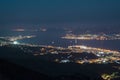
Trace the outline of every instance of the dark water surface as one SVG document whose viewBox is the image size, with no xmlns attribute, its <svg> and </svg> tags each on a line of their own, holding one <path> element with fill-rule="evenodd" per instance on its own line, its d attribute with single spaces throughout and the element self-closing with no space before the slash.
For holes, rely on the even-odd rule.
<svg viewBox="0 0 120 80">
<path fill-rule="evenodd" d="M 34 38 L 29 39 L 19 40 L 19 42 L 26 43 L 38 44 L 43 45 L 50 45 L 55 46 L 66 47 L 72 45 L 84 45 L 94 47 L 109 49 L 114 50 L 120 50 L 120 40 L 108 40 L 102 41 L 92 40 L 86 41 L 88 40 L 77 40 L 77 43 L 75 43 L 75 40 L 70 40 L 62 39 L 60 38 L 66 34 L 66 32 L 62 30 L 50 30 L 45 32 L 37 31 L 32 31 L 34 32 L 30 31 L 21 32 L 9 31 L 0 31 L 0 36 L 13 36 L 24 35 L 22 36 L 31 35 L 36 35 L 36 37 Z"/>
</svg>

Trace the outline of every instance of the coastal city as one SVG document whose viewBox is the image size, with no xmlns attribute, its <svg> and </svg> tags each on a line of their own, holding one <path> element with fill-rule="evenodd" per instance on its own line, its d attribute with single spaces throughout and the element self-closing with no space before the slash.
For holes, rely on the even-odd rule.
<svg viewBox="0 0 120 80">
<path fill-rule="evenodd" d="M 120 66 L 119 67 L 120 61 L 120 53 L 119 51 L 106 49 L 98 48 L 82 45 L 75 45 L 69 46 L 65 48 L 66 47 L 60 47 L 48 45 L 39 45 L 27 43 L 23 43 L 19 42 L 19 40 L 26 39 L 28 39 L 36 37 L 35 35 L 30 35 L 24 36 L 20 35 L 18 36 L 14 36 L 0 37 L 0 48 L 8 48 L 20 51 L 21 52 L 15 52 L 15 54 L 14 55 L 12 54 L 11 56 L 19 55 L 20 56 L 24 57 L 26 55 L 27 57 L 25 58 L 32 57 L 37 60 L 39 58 L 40 60 L 44 60 L 50 62 L 58 64 L 67 64 L 71 63 L 76 64 L 80 66 L 89 65 L 98 65 L 99 68 L 99 65 L 111 65 L 112 69 L 116 69 L 118 71 L 112 71 L 111 73 L 105 72 L 104 71 L 100 74 L 98 75 L 104 80 L 113 80 L 119 78 L 120 78 L 119 74 Z"/>
<path fill-rule="evenodd" d="M 17 36 L 12 36 L 0 37 L 0 39 L 3 39 L 9 41 L 7 42 L 11 41 L 14 41 L 19 40 L 32 38 L 37 36 L 33 35 L 29 36 L 24 36 L 20 35 L 19 36 L 15 37 Z"/>
<path fill-rule="evenodd" d="M 0 80 L 120 80 L 120 0 L 0 0 Z"/>
<path fill-rule="evenodd" d="M 35 56 L 39 57 L 37 56 L 41 57 L 45 57 L 43 58 L 46 59 L 52 62 L 63 63 L 70 63 L 87 64 L 106 64 L 113 63 L 120 64 L 120 52 L 118 51 L 111 50 L 99 48 L 96 48 L 83 45 L 76 45 L 68 46 L 67 48 L 61 47 L 57 47 L 49 45 L 39 45 L 24 43 L 20 43 L 16 40 L 28 38 L 32 38 L 36 36 L 30 35 L 32 36 L 22 36 L 14 37 L 16 36 L 12 37 L 0 37 L 0 46 L 10 46 L 12 47 L 17 46 L 18 48 L 26 53 L 30 53 L 34 56 L 37 57 Z"/>
<path fill-rule="evenodd" d="M 73 39 L 86 40 L 120 40 L 120 34 L 104 34 L 106 33 L 98 34 L 83 34 L 77 35 L 70 33 L 72 34 L 67 34 L 64 36 L 60 38 L 67 39 Z"/>
</svg>

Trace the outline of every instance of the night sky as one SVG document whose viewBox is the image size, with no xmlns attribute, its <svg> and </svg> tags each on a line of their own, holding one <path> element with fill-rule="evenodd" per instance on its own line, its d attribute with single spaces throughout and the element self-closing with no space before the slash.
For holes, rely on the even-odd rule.
<svg viewBox="0 0 120 80">
<path fill-rule="evenodd" d="M 113 22 L 119 23 L 120 19 L 120 0 L 0 0 L 0 24 L 6 24 L 13 23 L 11 24 L 18 23 L 65 23 L 78 22 L 93 23 L 91 22 L 97 23 L 95 22 L 106 23 L 115 23 Z"/>
</svg>

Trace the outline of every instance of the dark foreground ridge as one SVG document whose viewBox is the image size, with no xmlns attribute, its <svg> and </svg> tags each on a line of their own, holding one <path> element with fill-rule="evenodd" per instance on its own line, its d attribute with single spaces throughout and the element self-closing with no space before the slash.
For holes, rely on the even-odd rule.
<svg viewBox="0 0 120 80">
<path fill-rule="evenodd" d="M 35 71 L 33 71 L 29 69 L 27 69 L 23 67 L 12 63 L 5 60 L 0 59 L 0 80 L 90 80 L 92 79 L 88 76 L 78 74 L 72 75 L 63 75 L 55 77 L 51 76 L 48 76 Z M 92 80 L 97 80 L 95 79 L 100 80 L 102 79 L 99 78 L 94 79 Z"/>
<path fill-rule="evenodd" d="M 12 63 L 5 60 L 0 59 L 0 72 L 1 76 L 0 80 L 38 80 L 43 79 L 48 80 L 51 78 L 47 76 L 34 71 L 30 70 L 18 65 Z"/>
</svg>

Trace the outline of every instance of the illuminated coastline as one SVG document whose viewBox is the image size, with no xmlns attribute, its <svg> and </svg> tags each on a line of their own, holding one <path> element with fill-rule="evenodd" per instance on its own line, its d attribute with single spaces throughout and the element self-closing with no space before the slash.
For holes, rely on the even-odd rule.
<svg viewBox="0 0 120 80">
<path fill-rule="evenodd" d="M 90 47 L 83 45 L 78 45 L 68 46 L 68 48 L 60 47 L 53 46 L 49 45 L 40 45 L 30 44 L 24 43 L 20 43 L 16 40 L 22 39 L 35 37 L 33 36 L 19 36 L 17 37 L 4 37 L 4 39 L 8 39 L 8 41 L 1 41 L 0 44 L 1 48 L 3 46 L 9 46 L 14 47 L 12 46 L 17 46 L 23 51 L 27 53 L 31 53 L 34 56 L 46 56 L 50 57 L 47 55 L 55 56 L 55 57 L 51 59 L 51 61 L 59 63 L 65 63 L 72 62 L 80 64 L 86 64 L 84 63 L 91 64 L 102 64 L 115 63 L 120 64 L 120 52 L 118 51 L 111 50 L 98 48 Z M 1 39 L 3 39 L 2 37 Z"/>
<path fill-rule="evenodd" d="M 0 39 L 4 39 L 9 41 L 13 41 L 25 39 L 29 38 L 27 39 L 31 38 L 36 37 L 35 35 L 25 36 L 20 35 L 18 36 L 12 36 L 0 37 Z"/>
<path fill-rule="evenodd" d="M 67 39 L 73 39 L 86 40 L 120 40 L 120 34 L 110 34 L 112 35 L 104 34 L 83 34 L 77 35 L 71 34 L 67 34 L 64 36 L 60 38 Z"/>
</svg>

